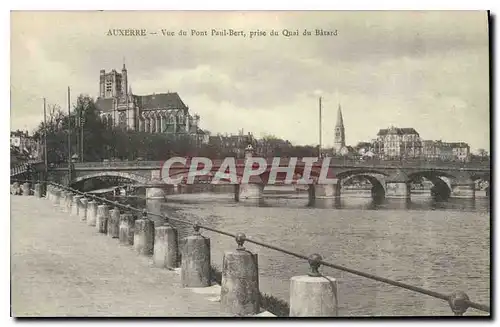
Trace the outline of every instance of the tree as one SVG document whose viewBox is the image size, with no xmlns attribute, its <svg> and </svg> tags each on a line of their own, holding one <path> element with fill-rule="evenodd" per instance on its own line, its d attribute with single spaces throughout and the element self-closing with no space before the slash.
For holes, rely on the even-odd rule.
<svg viewBox="0 0 500 327">
<path fill-rule="evenodd" d="M 76 103 L 70 116 L 62 111 L 58 105 L 48 105 L 47 124 L 45 125 L 42 121 L 34 133 L 34 138 L 42 141 L 45 130 L 47 133 L 47 153 L 48 161 L 52 163 L 64 162 L 68 162 L 68 127 L 71 126 L 71 153 L 79 153 L 81 148 L 77 148 L 77 141 L 80 147 L 81 133 L 83 127 L 83 137 L 84 159 L 90 161 L 101 160 L 105 150 L 105 146 L 109 141 L 108 132 L 101 121 L 93 99 L 86 95 L 80 95 L 77 99 Z"/>
<path fill-rule="evenodd" d="M 481 157 L 486 157 L 488 156 L 488 152 L 484 149 L 478 149 L 478 155 Z"/>
</svg>

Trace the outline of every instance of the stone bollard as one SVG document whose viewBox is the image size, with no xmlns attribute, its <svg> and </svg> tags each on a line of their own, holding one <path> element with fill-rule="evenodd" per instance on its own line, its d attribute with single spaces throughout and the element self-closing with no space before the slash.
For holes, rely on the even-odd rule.
<svg viewBox="0 0 500 327">
<path fill-rule="evenodd" d="M 290 289 L 290 317 L 332 317 L 338 315 L 338 302 L 337 283 L 335 279 L 331 277 L 321 275 L 318 270 L 322 257 L 318 254 L 312 254 L 309 259 L 309 263 L 312 271 L 307 275 L 299 276 L 295 276 L 291 278 Z"/>
<path fill-rule="evenodd" d="M 14 195 L 19 195 L 21 194 L 21 190 L 20 185 L 18 182 L 14 182 L 11 187 L 11 194 Z"/>
<path fill-rule="evenodd" d="M 53 185 L 51 185 L 50 192 L 49 200 L 53 203 L 55 203 L 56 199 L 56 192 L 60 191 L 59 190 L 58 188 Z"/>
<path fill-rule="evenodd" d="M 235 236 L 238 247 L 235 251 L 225 251 L 222 266 L 222 271 L 221 294 L 220 299 L 222 312 L 229 313 L 238 316 L 243 316 L 254 315 L 260 312 L 259 272 L 258 257 L 256 253 L 252 253 L 243 247 L 246 237 L 242 232 Z"/>
<path fill-rule="evenodd" d="M 34 196 L 37 198 L 42 198 L 42 184 L 38 183 L 37 182 L 34 186 Z"/>
<path fill-rule="evenodd" d="M 26 182 L 22 184 L 22 195 L 25 196 L 29 196 L 30 194 L 30 183 Z"/>
<path fill-rule="evenodd" d="M 81 200 L 84 197 L 81 195 L 76 195 L 73 197 L 71 211 L 71 215 L 78 216 L 79 216 L 79 212 Z"/>
<path fill-rule="evenodd" d="M 89 202 L 88 201 L 87 218 L 87 225 L 92 226 L 96 226 L 97 214 L 97 206 L 98 206 L 97 202 L 93 199 Z"/>
<path fill-rule="evenodd" d="M 79 208 L 79 212 L 78 213 L 80 217 L 80 221 L 86 221 L 87 217 L 87 215 L 88 201 L 86 197 L 82 197 L 80 200 Z"/>
<path fill-rule="evenodd" d="M 72 201 L 74 194 L 70 191 L 69 190 L 66 194 L 65 203 L 65 211 L 71 214 Z"/>
<path fill-rule="evenodd" d="M 45 195 L 46 200 L 52 200 L 52 196 L 53 196 L 52 192 L 53 190 L 52 185 L 48 184 L 47 183 L 46 193 L 46 197 Z"/>
<path fill-rule="evenodd" d="M 246 237 L 243 233 L 236 234 L 236 241 L 238 245 L 236 251 L 228 251 L 224 253 L 221 286 L 221 311 L 238 316 L 245 316 L 258 314 L 260 310 L 260 296 L 259 285 L 258 262 L 258 255 L 250 252 L 243 247 Z"/>
<path fill-rule="evenodd" d="M 104 204 L 98 206 L 97 211 L 96 223 L 96 227 L 99 233 L 107 234 L 107 226 L 109 219 L 110 215 L 108 206 Z"/>
<path fill-rule="evenodd" d="M 59 206 L 64 202 L 64 198 L 65 194 L 63 193 L 66 192 L 62 189 L 58 187 L 56 190 L 58 194 L 58 195 L 57 199 L 54 199 L 54 203 Z"/>
<path fill-rule="evenodd" d="M 47 200 L 52 201 L 53 201 L 54 194 L 55 190 L 55 187 L 53 185 L 49 184 L 48 187 L 49 190 L 47 192 Z"/>
<path fill-rule="evenodd" d="M 166 225 L 157 227 L 155 229 L 154 245 L 154 249 L 153 260 L 154 266 L 161 268 L 174 268 L 178 266 L 178 239 L 177 230 L 170 225 L 169 225 L 167 219 Z"/>
<path fill-rule="evenodd" d="M 120 211 L 118 207 L 116 202 L 114 209 L 113 208 L 110 212 L 110 219 L 108 222 L 108 228 L 107 232 L 108 236 L 112 237 L 113 238 L 118 238 L 119 236 L 120 215 Z"/>
<path fill-rule="evenodd" d="M 195 231 L 194 235 L 186 237 L 182 242 L 181 280 L 183 287 L 207 287 L 211 285 L 210 276 L 210 239 L 202 236 L 199 231 L 200 227 L 197 225 L 194 226 Z"/>
<path fill-rule="evenodd" d="M 127 245 L 133 245 L 134 243 L 134 229 L 135 219 L 134 215 L 130 213 L 130 211 L 126 212 L 120 216 L 119 235 L 119 240 L 120 244 Z"/>
<path fill-rule="evenodd" d="M 56 188 L 53 191 L 52 201 L 55 206 L 59 206 L 61 202 L 61 190 Z"/>
<path fill-rule="evenodd" d="M 147 255 L 153 254 L 154 240 L 154 232 L 155 234 L 154 226 L 154 222 L 150 220 L 147 216 L 147 212 L 145 209 L 144 211 L 142 219 L 136 220 L 134 227 L 134 248 L 138 254 Z"/>
<path fill-rule="evenodd" d="M 59 205 L 59 206 L 62 211 L 64 207 L 65 207 L 67 191 L 65 189 L 61 188 L 61 193 Z"/>
<path fill-rule="evenodd" d="M 67 191 L 63 189 L 61 189 L 61 194 L 59 203 L 59 207 L 61 211 L 65 211 L 64 210 L 66 203 Z"/>
</svg>

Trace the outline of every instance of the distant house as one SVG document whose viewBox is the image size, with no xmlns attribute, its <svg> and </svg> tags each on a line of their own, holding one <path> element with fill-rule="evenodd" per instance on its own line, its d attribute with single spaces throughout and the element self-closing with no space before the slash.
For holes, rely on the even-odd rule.
<svg viewBox="0 0 500 327">
<path fill-rule="evenodd" d="M 372 143 L 368 142 L 359 142 L 354 148 L 357 153 L 361 155 L 363 155 L 367 152 L 371 150 L 372 150 L 373 146 Z"/>
<path fill-rule="evenodd" d="M 344 146 L 340 149 L 339 154 L 342 156 L 347 156 L 351 154 L 355 154 L 356 153 L 355 149 L 351 146 Z"/>
<path fill-rule="evenodd" d="M 251 133 L 245 134 L 241 130 L 240 133 L 227 135 L 219 134 L 208 137 L 208 143 L 222 150 L 233 153 L 238 157 L 244 157 L 244 149 L 250 144 L 255 145 L 256 141 Z"/>
<path fill-rule="evenodd" d="M 11 153 L 11 157 L 16 156 L 19 158 L 39 158 L 42 153 L 41 144 L 31 137 L 30 137 L 28 131 L 23 131 L 18 130 L 14 131 L 11 131 L 10 136 Z"/>
<path fill-rule="evenodd" d="M 413 128 L 400 128 L 391 126 L 392 127 L 385 129 L 380 129 L 377 135 L 377 147 L 376 152 L 378 152 L 380 157 L 384 159 L 409 158 L 417 158 L 421 156 L 422 148 L 422 143 L 418 132 Z"/>
<path fill-rule="evenodd" d="M 447 161 L 451 160 L 466 161 L 470 160 L 471 153 L 470 152 L 470 148 L 468 144 L 463 142 L 446 142 L 440 141 L 426 140 L 422 141 L 423 147 L 422 155 L 424 159 L 431 160 L 443 160 Z"/>
</svg>

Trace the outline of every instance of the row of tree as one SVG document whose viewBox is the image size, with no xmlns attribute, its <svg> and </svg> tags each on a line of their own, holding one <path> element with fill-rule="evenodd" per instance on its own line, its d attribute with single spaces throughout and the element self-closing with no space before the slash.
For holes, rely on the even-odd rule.
<svg viewBox="0 0 500 327">
<path fill-rule="evenodd" d="M 222 142 L 200 142 L 186 134 L 155 134 L 133 131 L 116 127 L 110 128 L 100 119 L 99 112 L 92 97 L 80 95 L 77 100 L 70 115 L 57 106 L 49 106 L 46 124 L 42 122 L 38 127 L 33 135 L 35 140 L 43 142 L 43 137 L 45 130 L 47 134 L 47 151 L 49 163 L 60 163 L 67 162 L 69 158 L 68 154 L 78 154 L 78 160 L 89 161 L 101 161 L 105 159 L 132 160 L 165 160 L 173 156 L 199 156 L 212 158 L 237 157 L 242 157 L 244 148 L 251 142 L 259 155 L 266 157 L 314 157 L 318 155 L 318 146 L 296 146 L 273 135 L 267 135 L 258 140 L 244 140 L 235 146 L 229 147 Z M 359 155 L 355 152 L 347 154 L 344 158 L 359 159 Z M 474 158 L 483 160 L 487 157 Z M 69 136 L 67 130 L 72 130 Z M 70 123 L 71 128 L 67 128 Z"/>
<path fill-rule="evenodd" d="M 230 156 L 241 156 L 241 152 L 212 143 L 201 143 L 185 134 L 153 134 L 128 130 L 118 127 L 110 128 L 100 119 L 98 110 L 93 99 L 85 95 L 80 95 L 70 114 L 55 105 L 48 105 L 46 124 L 40 123 L 33 135 L 35 140 L 43 142 L 44 133 L 47 132 L 47 154 L 49 163 L 61 163 L 68 162 L 70 152 L 73 156 L 78 153 L 78 160 L 89 161 L 101 161 L 105 159 L 132 160 L 164 160 L 173 156 L 200 156 L 212 158 L 222 158 Z M 267 147 L 272 147 L 273 156 L 296 156 L 301 157 L 316 156 L 318 152 L 317 147 L 307 146 L 294 146 L 285 141 L 275 138 L 275 140 L 265 140 Z M 72 130 L 69 136 L 67 130 Z"/>
</svg>

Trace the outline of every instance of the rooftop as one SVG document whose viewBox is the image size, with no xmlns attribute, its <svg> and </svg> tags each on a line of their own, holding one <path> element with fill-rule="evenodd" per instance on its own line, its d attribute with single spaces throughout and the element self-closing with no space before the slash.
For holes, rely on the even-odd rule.
<svg viewBox="0 0 500 327">
<path fill-rule="evenodd" d="M 389 127 L 391 128 L 384 129 L 380 129 L 377 135 L 379 136 L 392 135 L 419 135 L 419 133 L 413 128 L 407 128 Z"/>
<path fill-rule="evenodd" d="M 138 96 L 134 95 L 140 108 L 144 110 L 150 110 L 161 109 L 165 110 L 180 109 L 184 109 L 184 110 L 188 108 L 181 99 L 177 92 L 169 93 L 149 94 L 151 95 Z M 103 112 L 109 112 L 113 110 L 113 104 L 114 98 L 97 98 L 96 105 L 99 110 Z"/>
<path fill-rule="evenodd" d="M 187 109 L 187 106 L 183 102 L 177 92 L 169 93 L 152 94 L 143 96 L 137 96 L 139 106 L 143 109 L 147 110 L 160 109 Z"/>
</svg>

